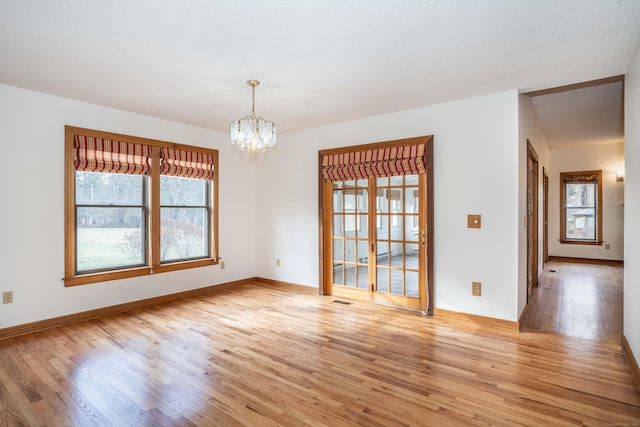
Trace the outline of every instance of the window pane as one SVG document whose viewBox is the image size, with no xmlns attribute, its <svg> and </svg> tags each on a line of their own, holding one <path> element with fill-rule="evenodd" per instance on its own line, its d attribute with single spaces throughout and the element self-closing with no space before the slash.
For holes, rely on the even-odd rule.
<svg viewBox="0 0 640 427">
<path fill-rule="evenodd" d="M 382 230 L 378 232 L 378 237 L 381 238 L 388 238 L 388 230 L 389 216 L 387 215 L 377 215 L 377 228 Z"/>
<path fill-rule="evenodd" d="M 78 273 L 143 265 L 145 261 L 145 235 L 143 225 L 143 208 L 135 208 L 91 207 L 93 208 L 77 208 L 77 246 L 76 269 Z"/>
<path fill-rule="evenodd" d="M 358 197 L 358 212 L 360 212 L 364 213 L 368 212 L 368 193 L 366 189 L 364 190 L 358 190 L 360 191 Z"/>
<path fill-rule="evenodd" d="M 390 265 L 393 267 L 403 268 L 404 264 L 404 245 L 400 243 L 391 243 L 392 250 L 391 251 Z"/>
<path fill-rule="evenodd" d="M 355 212 L 356 208 L 356 199 L 355 190 L 351 190 L 349 193 L 345 194 L 344 201 L 344 210 L 350 212 Z"/>
<path fill-rule="evenodd" d="M 358 236 L 359 238 L 363 238 L 367 237 L 368 233 L 368 216 L 366 215 L 358 215 L 357 222 Z"/>
<path fill-rule="evenodd" d="M 161 261 L 190 259 L 208 257 L 209 255 L 208 232 L 208 210 L 205 208 L 161 208 L 160 239 L 160 253 Z"/>
<path fill-rule="evenodd" d="M 377 268 L 376 273 L 376 290 L 380 292 L 389 292 L 389 269 L 385 268 Z"/>
<path fill-rule="evenodd" d="M 340 285 L 344 285 L 344 266 L 342 263 L 334 262 L 333 265 L 333 276 L 332 280 L 333 284 Z"/>
<path fill-rule="evenodd" d="M 403 295 L 403 280 L 404 272 L 401 270 L 391 270 L 390 273 L 391 274 L 390 281 L 390 292 L 399 295 Z"/>
<path fill-rule="evenodd" d="M 377 243 L 376 255 L 377 257 L 377 264 L 380 265 L 388 265 L 389 257 L 389 242 L 379 241 Z"/>
<path fill-rule="evenodd" d="M 356 266 L 354 265 L 346 265 L 345 263 L 344 268 L 345 272 L 344 276 L 345 278 L 345 286 L 350 287 L 356 287 Z"/>
<path fill-rule="evenodd" d="M 344 236 L 343 227 L 343 215 L 339 215 L 335 214 L 333 216 L 333 236 L 340 237 Z"/>
<path fill-rule="evenodd" d="M 403 176 L 392 176 L 390 179 L 390 185 L 393 186 L 402 186 L 403 184 Z"/>
<path fill-rule="evenodd" d="M 344 245 L 344 240 L 340 239 L 334 239 L 333 244 L 333 260 L 336 261 L 344 261 L 344 253 L 343 249 Z"/>
<path fill-rule="evenodd" d="M 405 218 L 405 240 L 415 242 L 419 241 L 418 215 L 406 215 Z"/>
<path fill-rule="evenodd" d="M 417 244 L 406 244 L 405 261 L 406 262 L 405 267 L 408 269 L 418 269 L 419 267 L 418 260 L 418 256 L 419 248 Z"/>
<path fill-rule="evenodd" d="M 595 209 L 583 208 L 566 208 L 566 219 L 565 230 L 566 234 L 565 238 L 570 239 L 577 239 L 594 240 L 596 239 L 595 228 Z"/>
<path fill-rule="evenodd" d="M 381 191 L 379 190 L 376 199 L 377 212 L 382 212 L 384 213 L 389 212 L 389 202 L 387 196 L 389 191 L 385 190 Z"/>
<path fill-rule="evenodd" d="M 588 183 L 590 184 L 566 184 L 566 207 L 596 207 L 596 184 Z"/>
<path fill-rule="evenodd" d="M 139 175 L 133 175 L 119 174 L 75 171 L 76 181 L 75 193 L 77 205 L 141 205 L 143 202 L 143 181 L 146 177 Z"/>
<path fill-rule="evenodd" d="M 360 265 L 357 268 L 357 287 L 361 289 L 367 289 L 368 287 L 368 266 L 364 266 Z"/>
<path fill-rule="evenodd" d="M 356 241 L 354 240 L 346 240 L 345 244 L 346 248 L 346 253 L 345 260 L 348 262 L 356 262 Z"/>
<path fill-rule="evenodd" d="M 355 236 L 356 226 L 356 220 L 357 216 L 355 215 L 344 215 L 345 223 L 345 231 L 347 236 L 353 237 Z"/>
<path fill-rule="evenodd" d="M 409 297 L 419 297 L 418 287 L 419 277 L 418 272 L 405 271 L 405 295 Z"/>
<path fill-rule="evenodd" d="M 192 179 L 161 175 L 160 180 L 160 204 L 164 206 L 205 206 L 207 202 L 207 184 L 209 181 L 198 179 Z"/>
<path fill-rule="evenodd" d="M 368 240 L 358 240 L 357 243 L 357 262 L 363 263 L 367 263 L 368 262 L 369 254 L 369 245 Z"/>
<path fill-rule="evenodd" d="M 336 212 L 342 212 L 343 210 L 343 202 L 342 191 L 340 190 L 334 190 L 333 195 L 333 211 Z"/>
<path fill-rule="evenodd" d="M 401 225 L 402 219 L 403 217 L 400 215 L 391 215 L 391 227 L 393 228 L 397 228 L 402 227 L 402 223 Z M 393 236 L 394 239 L 398 238 L 397 236 Z"/>
<path fill-rule="evenodd" d="M 405 175 L 405 185 L 408 186 L 417 186 L 418 184 L 418 176 L 417 174 L 414 174 L 410 175 Z"/>
</svg>

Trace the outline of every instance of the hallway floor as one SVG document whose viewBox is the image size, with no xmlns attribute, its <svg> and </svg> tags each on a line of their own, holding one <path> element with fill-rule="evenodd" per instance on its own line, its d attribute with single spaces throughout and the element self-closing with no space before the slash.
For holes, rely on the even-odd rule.
<svg viewBox="0 0 640 427">
<path fill-rule="evenodd" d="M 523 330 L 555 333 L 570 337 L 585 339 L 603 343 L 620 343 L 623 329 L 623 267 L 604 265 L 560 262 L 551 262 L 546 264 L 540 279 L 539 286 L 533 290 L 529 301 L 530 307 L 522 325 Z"/>
</svg>

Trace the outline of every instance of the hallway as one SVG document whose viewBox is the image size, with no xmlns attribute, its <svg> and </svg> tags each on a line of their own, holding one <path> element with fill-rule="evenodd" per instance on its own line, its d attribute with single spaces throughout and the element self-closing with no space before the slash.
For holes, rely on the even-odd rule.
<svg viewBox="0 0 640 427">
<path fill-rule="evenodd" d="M 623 323 L 623 267 L 617 266 L 560 262 L 545 263 L 545 268 L 540 277 L 539 286 L 533 290 L 529 303 L 529 310 L 522 324 L 522 330 L 555 333 L 570 337 L 580 338 L 602 343 L 620 344 L 621 340 Z"/>
</svg>

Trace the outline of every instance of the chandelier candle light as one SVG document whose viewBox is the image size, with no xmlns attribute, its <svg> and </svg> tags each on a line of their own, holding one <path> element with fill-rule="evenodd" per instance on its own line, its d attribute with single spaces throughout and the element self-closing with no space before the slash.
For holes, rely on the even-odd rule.
<svg viewBox="0 0 640 427">
<path fill-rule="evenodd" d="M 241 149 L 250 153 L 263 152 L 268 147 L 274 146 L 276 142 L 276 128 L 274 123 L 255 115 L 255 88 L 261 83 L 257 80 L 248 80 L 246 84 L 252 87 L 252 110 L 251 114 L 230 123 L 230 133 L 231 143 L 237 145 Z"/>
</svg>

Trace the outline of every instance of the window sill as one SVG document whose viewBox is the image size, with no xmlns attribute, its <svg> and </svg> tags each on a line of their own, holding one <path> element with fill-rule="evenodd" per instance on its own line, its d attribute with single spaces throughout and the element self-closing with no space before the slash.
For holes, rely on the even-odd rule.
<svg viewBox="0 0 640 427">
<path fill-rule="evenodd" d="M 567 244 L 588 245 L 599 246 L 603 243 L 602 241 L 588 240 L 580 240 L 564 239 L 560 239 L 560 243 L 563 244 Z"/>
<path fill-rule="evenodd" d="M 147 266 L 138 268 L 120 270 L 66 277 L 63 279 L 65 287 L 68 287 L 128 278 L 137 277 L 167 272 L 200 267 L 218 264 L 218 260 L 211 258 L 186 261 L 160 265 L 152 268 Z"/>
</svg>

